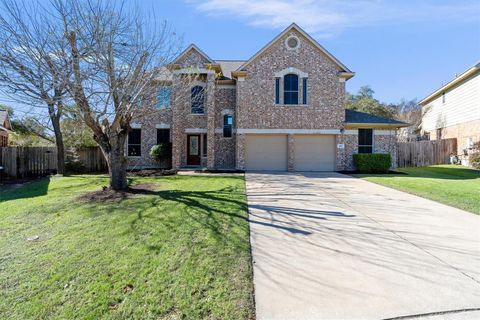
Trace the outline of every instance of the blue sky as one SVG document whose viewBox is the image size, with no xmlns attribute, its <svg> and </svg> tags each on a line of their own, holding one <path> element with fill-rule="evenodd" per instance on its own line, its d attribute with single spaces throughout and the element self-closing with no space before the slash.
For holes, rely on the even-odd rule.
<svg viewBox="0 0 480 320">
<path fill-rule="evenodd" d="M 292 22 L 296 22 L 353 71 L 357 75 L 347 82 L 347 90 L 354 93 L 361 85 L 371 85 L 380 101 L 397 102 L 401 99 L 422 98 L 453 78 L 456 73 L 461 73 L 480 59 L 480 1 L 452 1 L 434 0 L 428 1 L 362 0 L 358 1 L 288 0 L 248 1 L 244 0 L 170 1 L 146 0 L 139 2 L 146 8 L 153 8 L 157 14 L 172 23 L 178 33 L 183 34 L 185 45 L 193 42 L 214 59 L 248 59 Z"/>
<path fill-rule="evenodd" d="M 314 0 L 204 0 L 139 0 L 135 2 L 147 11 L 153 11 L 158 19 L 166 19 L 183 38 L 184 47 L 193 42 L 214 59 L 248 59 L 291 23 L 295 22 L 312 35 L 315 39 L 353 71 L 357 75 L 347 82 L 347 91 L 354 92 L 364 85 L 369 85 L 375 90 L 377 99 L 394 104 L 401 99 L 423 98 L 458 74 L 480 60 L 480 0 L 420 0 L 416 1 L 376 0 L 338 0 L 334 1 Z M 45 3 L 49 0 L 39 0 Z"/>
</svg>

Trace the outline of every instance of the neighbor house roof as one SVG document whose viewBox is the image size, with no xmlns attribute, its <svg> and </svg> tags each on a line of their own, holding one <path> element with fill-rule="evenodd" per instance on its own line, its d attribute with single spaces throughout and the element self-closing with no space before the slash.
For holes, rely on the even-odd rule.
<svg viewBox="0 0 480 320">
<path fill-rule="evenodd" d="M 393 128 L 406 127 L 410 126 L 410 124 L 400 121 L 379 116 L 361 112 L 347 109 L 345 111 L 345 125 L 352 127 L 389 127 Z"/>
<path fill-rule="evenodd" d="M 13 130 L 8 116 L 8 112 L 5 110 L 0 110 L 0 130 L 9 131 Z"/>
<path fill-rule="evenodd" d="M 351 71 L 342 63 L 322 46 L 314 39 L 296 24 L 293 23 L 266 45 L 259 51 L 235 71 L 240 71 L 244 70 L 247 66 L 259 56 L 263 53 L 279 39 L 285 35 L 292 30 L 295 30 L 307 39 L 316 47 L 322 52 L 333 62 L 342 70 L 343 75 L 347 80 L 354 76 L 354 73 Z"/>
<path fill-rule="evenodd" d="M 427 103 L 441 95 L 444 92 L 448 90 L 458 84 L 466 80 L 479 73 L 480 71 L 480 61 L 465 71 L 461 74 L 457 76 L 452 80 L 438 89 L 428 96 L 419 102 L 419 104 L 423 106 L 427 104 Z"/>
</svg>

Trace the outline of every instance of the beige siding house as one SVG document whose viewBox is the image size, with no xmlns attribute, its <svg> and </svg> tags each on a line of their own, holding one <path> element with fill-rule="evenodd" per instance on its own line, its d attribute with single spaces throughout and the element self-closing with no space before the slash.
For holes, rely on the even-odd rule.
<svg viewBox="0 0 480 320">
<path fill-rule="evenodd" d="M 354 170 L 352 158 L 353 153 L 391 153 L 394 160 L 396 155 L 396 129 L 408 125 L 398 121 L 345 110 L 345 82 L 355 74 L 300 28 L 296 24 L 292 24 L 249 59 L 244 61 L 214 60 L 193 43 L 169 65 L 170 75 L 159 81 L 159 99 L 149 107 L 148 117 L 139 116 L 134 122 L 129 136 L 127 153 L 130 167 L 142 168 L 157 165 L 148 158 L 148 151 L 155 143 L 172 143 L 172 157 L 168 162 L 174 169 L 201 167 L 212 169 L 284 171 L 331 171 Z M 195 82 L 183 81 L 192 77 L 195 72 Z"/>
<path fill-rule="evenodd" d="M 9 133 L 11 132 L 12 128 L 9 118 L 8 112 L 4 110 L 0 110 L 0 147 L 7 147 L 9 143 Z"/>
<path fill-rule="evenodd" d="M 480 141 L 480 62 L 479 62 L 419 102 L 423 109 L 423 117 L 421 127 L 422 132 L 428 135 L 431 140 L 453 138 L 457 138 L 458 155 L 467 154 L 472 147 L 474 143 Z"/>
</svg>

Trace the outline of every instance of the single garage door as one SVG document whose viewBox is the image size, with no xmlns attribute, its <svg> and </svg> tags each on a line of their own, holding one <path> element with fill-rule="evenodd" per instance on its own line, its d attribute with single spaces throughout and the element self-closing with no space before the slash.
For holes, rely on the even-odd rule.
<svg viewBox="0 0 480 320">
<path fill-rule="evenodd" d="M 246 170 L 253 170 L 276 171 L 287 171 L 287 135 L 246 135 Z"/>
<path fill-rule="evenodd" d="M 294 165 L 295 171 L 334 171 L 335 167 L 335 135 L 295 135 L 294 139 L 295 139 L 294 149 L 295 155 Z"/>
</svg>

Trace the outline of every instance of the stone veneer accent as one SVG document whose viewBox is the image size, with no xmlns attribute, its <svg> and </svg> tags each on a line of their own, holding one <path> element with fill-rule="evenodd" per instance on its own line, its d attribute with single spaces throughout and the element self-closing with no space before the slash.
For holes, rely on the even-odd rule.
<svg viewBox="0 0 480 320">
<path fill-rule="evenodd" d="M 294 166 L 295 160 L 294 162 L 295 156 L 295 146 L 294 148 L 295 142 L 295 136 L 292 134 L 288 134 L 287 137 L 287 170 L 290 172 L 294 171 L 295 164 Z"/>
</svg>

